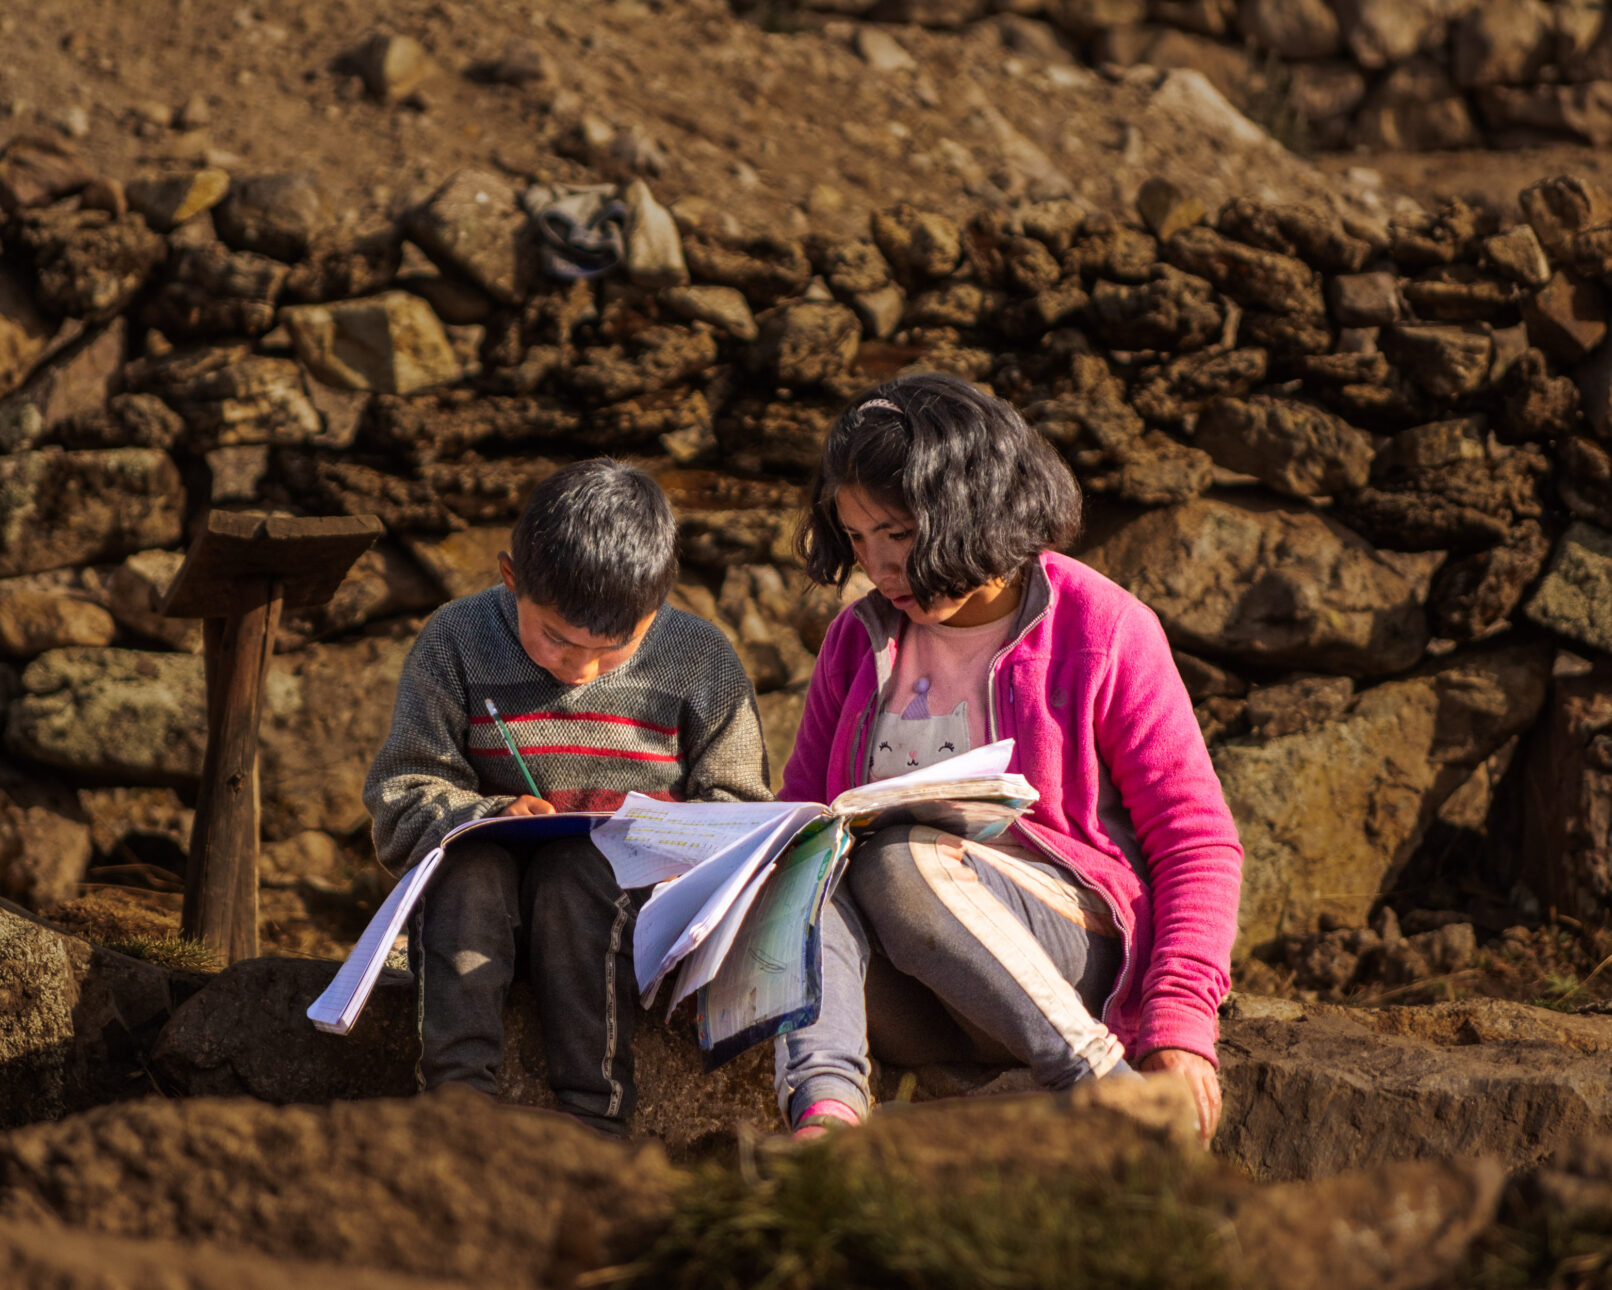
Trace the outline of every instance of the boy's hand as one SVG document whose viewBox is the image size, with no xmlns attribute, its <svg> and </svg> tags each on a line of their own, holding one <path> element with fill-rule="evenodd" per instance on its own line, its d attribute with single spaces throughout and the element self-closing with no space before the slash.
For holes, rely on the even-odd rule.
<svg viewBox="0 0 1612 1290">
<path fill-rule="evenodd" d="M 521 795 L 500 813 L 503 816 L 528 816 L 552 814 L 556 813 L 556 808 L 544 799 L 530 795 Z"/>
</svg>

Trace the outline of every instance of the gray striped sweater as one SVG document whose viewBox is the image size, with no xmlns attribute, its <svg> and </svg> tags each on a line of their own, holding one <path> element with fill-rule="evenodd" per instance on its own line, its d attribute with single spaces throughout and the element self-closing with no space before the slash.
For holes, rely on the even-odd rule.
<svg viewBox="0 0 1612 1290">
<path fill-rule="evenodd" d="M 411 867 L 459 823 L 499 812 L 529 789 L 484 705 L 493 699 L 543 797 L 562 811 L 614 809 L 629 790 L 671 800 L 769 800 L 765 749 L 754 692 L 733 650 L 716 626 L 665 605 L 629 661 L 582 686 L 563 686 L 530 659 L 520 643 L 514 595 L 500 586 L 447 604 L 434 613 L 419 633 L 401 673 L 390 731 L 367 776 L 364 791 L 379 861 L 394 872 Z"/>
</svg>

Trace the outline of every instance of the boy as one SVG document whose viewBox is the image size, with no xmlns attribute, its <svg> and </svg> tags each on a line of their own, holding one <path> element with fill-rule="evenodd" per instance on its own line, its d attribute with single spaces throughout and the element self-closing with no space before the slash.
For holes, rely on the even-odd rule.
<svg viewBox="0 0 1612 1290">
<path fill-rule="evenodd" d="M 403 668 L 390 732 L 364 785 L 379 860 L 394 871 L 416 864 L 452 827 L 481 816 L 613 809 L 630 790 L 672 800 L 749 800 L 770 798 L 763 740 L 752 688 L 729 644 L 713 625 L 663 604 L 676 577 L 675 520 L 660 486 L 638 469 L 598 458 L 565 467 L 536 487 L 499 562 L 503 585 L 445 605 L 424 625 Z M 633 923 L 645 892 L 623 893 L 598 848 L 582 837 L 552 840 L 521 855 L 467 837 L 445 859 L 424 897 L 414 956 L 422 981 L 422 1082 L 426 1088 L 457 1081 L 493 1095 L 504 1042 L 502 1008 L 521 947 L 527 952 L 551 1084 L 561 1109 L 606 1132 L 622 1134 L 633 1105 L 631 1039 L 638 1000 L 631 956 Z M 534 798 L 485 705 L 492 698 L 541 794 Z"/>
</svg>

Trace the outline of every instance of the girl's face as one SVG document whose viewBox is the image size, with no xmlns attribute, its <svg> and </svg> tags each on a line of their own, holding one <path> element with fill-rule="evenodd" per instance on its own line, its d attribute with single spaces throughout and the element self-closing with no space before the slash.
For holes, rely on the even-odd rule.
<svg viewBox="0 0 1612 1290">
<path fill-rule="evenodd" d="M 999 619 L 1016 609 L 1019 602 L 1018 584 L 995 580 L 959 598 L 939 598 L 923 609 L 912 595 L 907 578 L 907 562 L 915 537 L 915 518 L 901 506 L 885 503 L 856 484 L 839 488 L 834 502 L 838 519 L 850 542 L 858 564 L 886 598 L 913 621 L 923 625 L 977 626 Z"/>
</svg>

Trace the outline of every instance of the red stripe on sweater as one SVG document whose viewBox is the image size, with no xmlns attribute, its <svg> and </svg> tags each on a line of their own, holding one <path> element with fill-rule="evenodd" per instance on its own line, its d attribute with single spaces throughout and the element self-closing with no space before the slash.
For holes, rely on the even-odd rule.
<svg viewBox="0 0 1612 1290">
<path fill-rule="evenodd" d="M 531 745 L 517 747 L 521 756 L 534 755 L 567 754 L 608 757 L 667 763 L 674 763 L 679 759 L 674 754 L 661 754 L 578 745 Z M 508 750 L 503 748 L 469 749 L 472 755 L 495 757 L 509 756 Z"/>
<path fill-rule="evenodd" d="M 668 727 L 619 715 L 604 713 L 542 711 L 504 716 L 505 724 L 512 724 L 519 721 L 540 720 L 579 721 L 592 721 L 622 724 L 674 737 L 678 734 L 678 727 Z M 471 724 L 493 724 L 494 719 L 489 716 L 471 716 Z"/>
<path fill-rule="evenodd" d="M 581 811 L 612 811 L 621 805 L 625 797 L 624 791 L 592 788 L 588 789 L 551 789 L 546 791 L 544 798 L 562 812 Z M 663 801 L 675 801 L 682 800 L 676 795 L 664 789 L 642 794 Z"/>
</svg>

